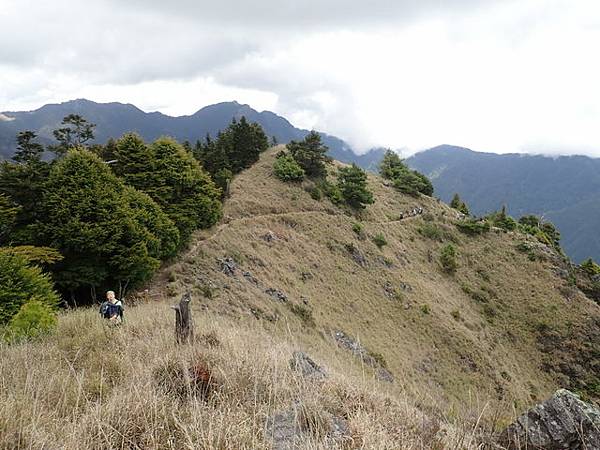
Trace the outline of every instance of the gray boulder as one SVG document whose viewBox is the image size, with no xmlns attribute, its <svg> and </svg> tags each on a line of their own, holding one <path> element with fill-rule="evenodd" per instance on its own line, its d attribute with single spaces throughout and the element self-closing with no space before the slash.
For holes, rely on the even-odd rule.
<svg viewBox="0 0 600 450">
<path fill-rule="evenodd" d="M 294 371 L 300 373 L 303 377 L 314 380 L 324 380 L 327 376 L 325 369 L 320 366 L 316 363 L 307 355 L 303 352 L 295 351 L 292 356 L 292 358 L 290 361 L 290 368 Z"/>
<path fill-rule="evenodd" d="M 600 450 L 600 409 L 590 404 L 581 401 L 578 396 L 567 390 L 561 389 L 544 402 L 535 406 L 521 416 L 502 433 L 500 440 L 501 444 L 512 450 L 531 449 L 556 450 Z"/>
</svg>

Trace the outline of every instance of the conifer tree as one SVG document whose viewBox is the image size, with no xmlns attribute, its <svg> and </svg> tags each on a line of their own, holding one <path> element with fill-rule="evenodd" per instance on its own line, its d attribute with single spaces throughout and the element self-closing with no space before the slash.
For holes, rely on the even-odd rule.
<svg viewBox="0 0 600 450">
<path fill-rule="evenodd" d="M 374 202 L 372 193 L 367 188 L 367 176 L 364 170 L 363 170 L 354 163 L 351 167 L 344 167 L 339 170 L 338 177 L 338 187 L 346 203 L 353 208 L 358 209 L 364 209 L 366 205 L 371 204 Z"/>
<path fill-rule="evenodd" d="M 43 153 L 44 149 L 42 145 L 34 141 L 37 136 L 35 132 L 31 131 L 22 131 L 17 134 L 17 148 L 13 157 L 14 161 L 25 164 L 39 162 Z"/>
<path fill-rule="evenodd" d="M 94 130 L 96 125 L 87 121 L 86 119 L 79 115 L 75 114 L 70 114 L 63 118 L 62 123 L 63 127 L 53 131 L 53 134 L 59 145 L 50 146 L 49 149 L 54 152 L 57 156 L 63 156 L 70 149 L 84 146 L 89 141 L 94 139 Z"/>
<path fill-rule="evenodd" d="M 326 155 L 328 147 L 322 144 L 321 137 L 319 133 L 312 131 L 300 142 L 292 141 L 287 144 L 287 148 L 292 156 L 302 168 L 308 177 L 317 178 L 327 176 L 326 163 L 331 160 Z"/>
<path fill-rule="evenodd" d="M 177 142 L 170 138 L 159 138 L 150 147 L 154 160 L 151 176 L 154 185 L 142 189 L 152 197 L 163 209 L 175 224 L 179 230 L 182 242 L 186 241 L 194 230 L 211 226 L 220 219 L 222 212 L 220 198 L 221 192 L 208 175 L 190 153 L 186 152 Z"/>
<path fill-rule="evenodd" d="M 48 275 L 44 274 L 38 267 L 30 265 L 26 259 L 18 255 L 2 252 L 0 252 L 0 325 L 8 323 L 19 311 L 24 304 L 31 301 L 38 301 L 52 308 L 58 306 L 59 298 L 53 287 L 52 283 Z"/>
<path fill-rule="evenodd" d="M 467 205 L 460 197 L 458 193 L 455 193 L 451 201 L 449 206 L 452 208 L 457 210 L 466 215 L 470 215 L 469 209 Z"/>
<path fill-rule="evenodd" d="M 155 164 L 154 155 L 152 151 L 137 133 L 127 133 L 117 140 L 113 149 L 115 162 L 111 166 L 114 172 L 125 181 L 125 183 L 138 189 L 144 191 L 155 185 L 156 181 L 154 174 L 154 168 Z"/>
<path fill-rule="evenodd" d="M 97 156 L 86 150 L 72 150 L 61 160 L 53 166 L 46 186 L 43 201 L 44 221 L 39 227 L 39 232 L 48 245 L 58 249 L 65 259 L 54 266 L 55 278 L 59 286 L 73 295 L 75 291 L 85 287 L 93 291 L 97 287 L 122 281 L 135 285 L 147 279 L 159 267 L 159 258 L 172 251 L 172 241 L 176 235 L 173 225 L 169 231 L 169 219 L 146 197 L 140 197 L 138 192 L 124 185 Z M 162 225 L 153 227 L 157 221 Z"/>
<path fill-rule="evenodd" d="M 433 186 L 429 179 L 424 175 L 407 167 L 396 153 L 390 150 L 387 150 L 380 165 L 380 174 L 383 178 L 390 179 L 394 184 L 395 188 L 404 193 L 411 195 L 416 195 L 419 193 L 430 196 L 433 194 Z"/>
</svg>

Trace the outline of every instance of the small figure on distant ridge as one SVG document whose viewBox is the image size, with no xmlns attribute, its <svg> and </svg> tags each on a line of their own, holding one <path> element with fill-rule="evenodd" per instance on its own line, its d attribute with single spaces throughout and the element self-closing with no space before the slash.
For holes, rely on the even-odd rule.
<svg viewBox="0 0 600 450">
<path fill-rule="evenodd" d="M 123 310 L 124 310 L 122 302 L 120 300 L 116 299 L 114 291 L 106 291 L 106 301 L 103 302 L 100 307 L 100 313 L 102 317 L 108 320 L 114 324 L 120 324 L 123 319 Z"/>
</svg>

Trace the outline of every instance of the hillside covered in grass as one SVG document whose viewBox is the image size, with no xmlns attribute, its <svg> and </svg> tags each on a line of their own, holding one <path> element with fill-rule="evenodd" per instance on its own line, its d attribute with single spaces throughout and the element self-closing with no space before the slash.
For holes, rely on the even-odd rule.
<svg viewBox="0 0 600 450">
<path fill-rule="evenodd" d="M 599 396 L 600 309 L 575 286 L 576 270 L 559 253 L 526 234 L 493 229 L 477 235 L 463 234 L 455 225 L 463 216 L 430 196 L 401 194 L 390 182 L 370 174 L 367 181 L 375 202 L 360 212 L 351 211 L 318 194 L 313 182 L 283 183 L 272 174 L 279 147 L 263 153 L 258 162 L 233 179 L 219 224 L 194 234 L 185 253 L 165 265 L 146 286 L 126 300 L 126 322 L 119 328 L 106 327 L 94 308 L 62 313 L 55 333 L 35 341 L 14 345 L 0 344 L 0 448 L 468 448 L 480 448 L 519 413 L 563 386 L 591 398 Z M 196 326 L 194 343 L 182 346 L 174 343 L 172 306 L 186 292 L 190 292 Z M 455 249 L 454 270 L 446 270 L 440 257 L 449 244 Z M 293 442 L 281 436 L 299 423 Z M 295 352 L 304 352 L 317 367 L 313 366 Z"/>
</svg>

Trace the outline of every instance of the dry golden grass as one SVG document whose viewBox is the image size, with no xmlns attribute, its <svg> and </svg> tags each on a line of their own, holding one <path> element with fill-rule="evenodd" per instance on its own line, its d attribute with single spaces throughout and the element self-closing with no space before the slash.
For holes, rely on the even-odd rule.
<svg viewBox="0 0 600 450">
<path fill-rule="evenodd" d="M 5 449 L 198 449 L 268 448 L 270 443 L 264 424 L 275 412 L 287 409 L 296 401 L 300 402 L 303 417 L 311 418 L 302 448 L 313 449 L 326 447 L 327 418 L 332 415 L 347 418 L 351 435 L 344 448 L 395 448 L 408 449 L 453 448 L 460 440 L 465 448 L 477 448 L 472 429 L 458 429 L 443 418 L 425 415 L 404 394 L 392 392 L 340 355 L 330 354 L 325 347 L 311 349 L 311 355 L 320 363 L 326 362 L 329 377 L 323 382 L 309 381 L 290 371 L 289 361 L 293 350 L 307 349 L 291 335 L 276 338 L 252 322 L 228 319 L 196 311 L 196 339 L 192 345 L 178 346 L 174 343 L 171 312 L 166 303 L 152 303 L 129 308 L 125 325 L 119 328 L 109 327 L 99 320 L 95 310 L 83 309 L 62 315 L 57 333 L 39 342 L 10 346 L 0 346 L 0 448 Z M 211 393 L 205 397 L 194 388 L 185 369 L 201 363 L 212 372 Z M 337 448 L 329 442 L 327 448 Z"/>
<path fill-rule="evenodd" d="M 174 263 L 166 265 L 147 287 L 146 301 L 126 310 L 126 322 L 120 329 L 106 328 L 94 311 L 84 309 L 62 315 L 57 333 L 39 342 L 0 348 L 0 448 L 269 448 L 265 427 L 267 418 L 299 401 L 306 426 L 305 449 L 332 447 L 326 437 L 328 422 L 333 415 L 348 419 L 351 435 L 346 448 L 430 449 L 483 448 L 482 441 L 524 408 L 561 386 L 561 380 L 542 368 L 547 356 L 540 352 L 539 329 L 562 333 L 600 323 L 599 308 L 577 291 L 567 299 L 562 293 L 567 282 L 555 275 L 553 260 L 531 261 L 515 247 L 525 236 L 493 232 L 475 238 L 460 234 L 452 224 L 456 213 L 433 198 L 403 196 L 373 175 L 368 178 L 376 203 L 357 216 L 324 200 L 314 201 L 306 190 L 312 183 L 286 184 L 271 176 L 275 148 L 262 155 L 260 162 L 234 180 L 222 223 L 198 234 L 188 250 Z M 179 348 L 174 344 L 172 311 L 168 308 L 184 291 L 192 291 L 198 342 Z M 336 344 L 331 333 L 339 329 L 361 342 L 396 377 L 393 384 L 377 381 L 373 369 Z M 296 377 L 288 365 L 294 350 L 302 350 L 326 367 L 330 376 L 323 384 Z M 457 246 L 459 267 L 455 276 L 446 275 L 437 264 L 440 248 L 450 240 Z M 213 373 L 212 394 L 206 399 L 195 389 L 186 369 L 197 365 Z M 231 256 L 239 266 L 234 277 L 222 273 L 219 259 Z M 424 215 L 399 221 L 400 214 L 417 206 L 425 209 Z M 287 302 L 278 301 L 264 291 L 270 288 L 286 293 Z M 363 267 L 352 258 L 351 249 L 357 249 L 367 262 Z M 388 243 L 379 250 L 371 239 L 381 233 Z M 360 235 L 351 229 L 357 221 L 364 226 Z"/>
</svg>

